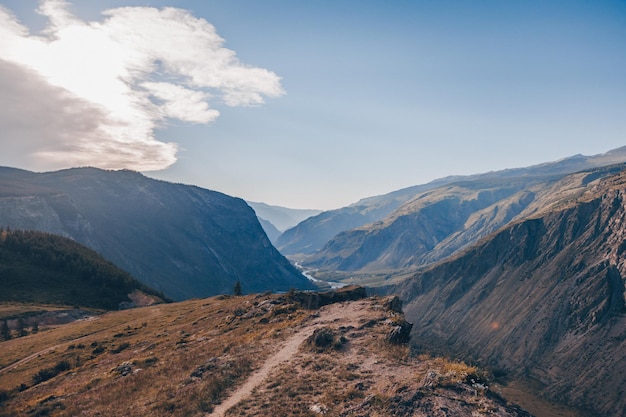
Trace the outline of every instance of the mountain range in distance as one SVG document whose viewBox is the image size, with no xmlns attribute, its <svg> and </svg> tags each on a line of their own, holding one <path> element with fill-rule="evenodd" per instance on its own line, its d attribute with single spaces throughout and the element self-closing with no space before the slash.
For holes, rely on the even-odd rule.
<svg viewBox="0 0 626 417">
<path fill-rule="evenodd" d="M 308 209 L 295 209 L 272 205 L 264 203 L 247 201 L 248 205 L 253 208 L 262 226 L 271 242 L 275 243 L 276 239 L 286 230 L 295 226 L 299 223 L 308 218 L 316 215 L 322 212 L 322 210 Z"/>
<path fill-rule="evenodd" d="M 578 155 L 558 161 L 525 168 L 512 169 L 475 175 L 447 177 L 425 184 L 396 191 L 385 195 L 367 198 L 347 207 L 324 212 L 309 218 L 283 233 L 276 241 L 276 247 L 285 255 L 298 262 L 318 279 L 352 279 L 347 283 L 360 283 L 366 285 L 381 285 L 390 279 L 401 278 L 405 272 L 442 259 L 471 244 L 510 222 L 551 206 L 567 196 L 576 194 L 592 181 L 619 171 L 626 160 L 626 146 L 600 155 L 588 156 Z"/>
</svg>

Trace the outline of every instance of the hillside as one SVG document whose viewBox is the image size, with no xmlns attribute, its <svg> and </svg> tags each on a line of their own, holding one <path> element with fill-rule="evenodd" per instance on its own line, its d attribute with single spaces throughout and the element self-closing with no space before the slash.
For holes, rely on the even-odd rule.
<svg viewBox="0 0 626 417">
<path fill-rule="evenodd" d="M 327 243 L 323 249 L 301 261 L 304 266 L 321 270 L 369 273 L 379 271 L 405 271 L 438 261 L 473 243 L 510 222 L 525 218 L 547 209 L 567 198 L 571 198 L 597 183 L 601 178 L 609 176 L 624 169 L 626 165 L 619 165 L 591 169 L 568 175 L 502 178 L 498 177 L 460 181 L 418 194 L 380 221 L 341 233 Z"/>
<path fill-rule="evenodd" d="M 425 185 L 420 185 L 400 190 L 381 196 L 377 196 L 364 199 L 347 207 L 323 212 L 315 216 L 308 218 L 280 235 L 276 241 L 277 247 L 284 255 L 311 254 L 322 248 L 330 239 L 342 231 L 352 229 L 381 219 L 390 213 L 418 192 L 434 188 L 451 180 L 451 178 L 432 182 Z"/>
<path fill-rule="evenodd" d="M 162 301 L 157 292 L 138 282 L 125 272 L 103 258 L 95 252 L 69 239 L 41 232 L 27 231 L 10 231 L 0 230 L 0 302 L 16 302 L 42 304 L 56 304 L 86 308 L 117 310 L 122 303 L 129 304 L 133 302 L 129 296 L 138 291 L 145 294 L 155 302 Z"/>
<path fill-rule="evenodd" d="M 244 292 L 255 292 L 268 290 L 286 291 L 292 288 L 312 288 L 311 284 L 273 247 L 263 231 L 253 211 L 243 200 L 197 187 L 154 180 L 132 171 L 108 171 L 92 168 L 77 168 L 54 172 L 36 173 L 3 167 L 0 171 L 0 226 L 21 229 L 39 230 L 69 237 L 95 250 L 145 284 L 162 291 L 167 296 L 178 300 L 231 292 L 235 282 L 240 281 Z"/>
<path fill-rule="evenodd" d="M 368 229 L 375 226 L 367 226 L 363 231 L 360 227 L 381 221 L 405 204 L 403 211 L 410 202 L 428 194 L 430 190 L 441 190 L 456 184 L 469 184 L 473 191 L 478 192 L 480 187 L 484 184 L 486 193 L 492 192 L 493 184 L 497 187 L 512 185 L 523 188 L 541 181 L 554 180 L 572 173 L 626 162 L 626 146 L 603 154 L 590 156 L 576 155 L 565 159 L 524 168 L 519 168 L 466 176 L 455 176 L 439 179 L 427 184 L 411 187 L 380 196 L 364 199 L 348 207 L 324 212 L 301 223 L 283 233 L 276 241 L 277 248 L 285 255 L 293 255 L 302 254 L 311 255 L 321 250 L 323 251 L 309 261 L 300 259 L 305 264 L 310 261 L 312 268 L 326 268 L 326 262 L 330 270 L 337 268 L 341 262 L 348 271 L 357 270 L 371 262 L 373 269 L 387 268 L 385 259 L 382 263 L 370 254 L 371 250 L 379 251 L 389 243 L 384 240 L 396 235 L 396 231 L 382 232 L 380 241 L 371 235 L 380 233 L 375 230 L 369 234 Z M 455 207 L 455 202 L 451 201 L 452 205 L 446 205 L 445 209 L 467 211 L 467 207 Z M 348 252 L 353 252 L 355 257 L 363 258 L 343 261 Z M 401 261 L 392 261 L 394 268 L 406 260 L 405 256 Z M 411 223 L 404 225 L 399 222 L 397 228 L 412 227 Z M 359 229 L 348 235 L 338 235 L 352 229 Z M 409 249 L 399 246 L 401 252 Z M 449 229 L 455 225 L 444 225 Z M 365 247 L 359 247 L 362 240 Z M 366 252 L 362 257 L 359 251 Z"/>
<path fill-rule="evenodd" d="M 624 417 L 626 408 L 626 398 L 623 394 L 626 383 L 626 310 L 625 304 L 626 251 L 626 172 L 622 172 L 585 189 L 584 193 L 544 212 L 512 224 L 485 238 L 476 245 L 451 258 L 415 274 L 404 283 L 391 290 L 405 300 L 407 319 L 414 322 L 412 336 L 417 349 L 436 349 L 487 365 L 501 374 L 532 380 L 544 396 L 588 410 L 588 415 Z"/>
<path fill-rule="evenodd" d="M 318 416 L 426 416 L 450 414 L 457 416 L 531 416 L 518 407 L 507 403 L 488 387 L 486 378 L 478 369 L 461 363 L 425 356 L 410 358 L 401 329 L 409 330 L 395 301 L 389 298 L 364 298 L 359 288 L 333 294 L 252 295 L 240 297 L 216 297 L 105 314 L 89 321 L 77 322 L 0 344 L 3 354 L 0 358 L 0 416 L 58 415 L 193 416 Z"/>
</svg>

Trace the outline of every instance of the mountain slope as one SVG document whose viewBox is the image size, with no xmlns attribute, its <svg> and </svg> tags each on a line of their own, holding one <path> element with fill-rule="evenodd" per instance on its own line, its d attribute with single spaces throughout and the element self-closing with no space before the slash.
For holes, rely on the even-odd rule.
<svg viewBox="0 0 626 417">
<path fill-rule="evenodd" d="M 306 209 L 295 209 L 271 205 L 264 203 L 247 201 L 248 205 L 253 208 L 258 217 L 264 219 L 273 225 L 278 230 L 282 232 L 296 225 L 302 221 L 312 216 L 319 214 L 322 210 Z"/>
<path fill-rule="evenodd" d="M 290 229 L 285 231 L 276 241 L 277 248 L 284 254 L 288 255 L 301 254 L 311 254 L 322 248 L 326 242 L 341 231 L 352 229 L 381 219 L 419 192 L 431 189 L 451 181 L 453 177 L 435 181 L 430 183 L 400 190 L 381 196 L 370 197 L 344 208 L 323 212 L 307 219 Z"/>
<path fill-rule="evenodd" d="M 407 326 L 393 298 L 363 298 L 362 289 L 351 289 L 352 294 L 303 294 L 308 299 L 322 298 L 328 303 L 308 310 L 288 295 L 252 295 L 240 297 L 216 297 L 104 314 L 93 320 L 73 323 L 1 343 L 0 370 L 0 416 L 66 415 L 147 416 L 316 416 L 427 416 L 435 415 L 517 417 L 531 417 L 526 412 L 491 393 L 480 370 L 462 363 L 431 357 L 411 358 L 406 344 L 394 342 L 390 335 L 398 334 L 397 327 Z"/>
<path fill-rule="evenodd" d="M 277 241 L 276 245 L 282 253 L 287 255 L 302 254 L 312 254 L 321 249 L 334 237 L 342 232 L 381 220 L 410 200 L 431 190 L 459 183 L 488 184 L 495 182 L 502 184 L 509 182 L 524 182 L 528 184 L 535 182 L 541 178 L 545 179 L 558 177 L 579 171 L 626 162 L 626 146 L 603 154 L 591 156 L 576 155 L 562 160 L 524 168 L 518 168 L 467 176 L 455 176 L 439 179 L 427 184 L 411 187 L 381 196 L 368 198 L 345 208 L 324 212 L 299 224 L 295 227 L 283 233 Z M 337 248 L 343 243 L 334 241 L 333 246 Z M 327 258 L 334 257 L 330 253 Z M 331 268 L 338 266 L 334 264 Z"/>
<path fill-rule="evenodd" d="M 308 288 L 312 285 L 271 245 L 251 208 L 242 200 L 197 187 L 154 180 L 132 171 L 107 171 L 91 168 L 80 168 L 38 174 L 9 168 L 0 169 L 0 226 L 44 231 L 69 237 L 95 250 L 146 284 L 163 292 L 174 300 L 231 292 L 235 282 L 240 280 L 244 292 L 298 288 Z"/>
<path fill-rule="evenodd" d="M 140 291 L 150 296 L 153 300 L 158 300 L 158 294 L 153 290 L 133 279 L 130 275 L 104 259 L 95 252 L 67 238 L 34 231 L 0 231 L 0 303 L 5 301 L 66 305 L 100 309 L 117 310 L 121 303 L 131 303 L 129 295 L 136 291 Z"/>
<path fill-rule="evenodd" d="M 543 395 L 589 410 L 589 415 L 624 417 L 626 402 L 623 392 L 626 387 L 626 312 L 625 304 L 626 246 L 626 171 L 592 186 L 582 195 L 566 201 L 559 207 L 505 227 L 462 253 L 416 274 L 394 290 L 407 302 L 405 311 L 408 319 L 414 321 L 413 338 L 419 345 L 438 348 L 462 357 L 469 357 L 514 376 L 533 378 L 541 384 Z"/>
<path fill-rule="evenodd" d="M 266 234 L 269 240 L 274 244 L 278 238 L 281 234 L 281 232 L 270 222 L 269 221 L 257 216 L 257 218 L 262 227 Z"/>
<path fill-rule="evenodd" d="M 448 256 L 512 221 L 523 218 L 551 206 L 565 197 L 579 194 L 592 182 L 622 170 L 625 165 L 615 165 L 608 167 L 597 168 L 565 176 L 551 175 L 523 176 L 502 178 L 497 176 L 457 182 L 421 193 L 405 203 L 381 221 L 341 233 L 327 243 L 323 249 L 301 261 L 304 266 L 325 270 L 366 272 L 404 270 L 435 262 Z"/>
</svg>

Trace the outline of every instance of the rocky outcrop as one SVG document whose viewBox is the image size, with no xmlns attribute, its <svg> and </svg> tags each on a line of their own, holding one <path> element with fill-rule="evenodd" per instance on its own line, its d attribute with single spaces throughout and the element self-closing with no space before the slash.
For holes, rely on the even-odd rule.
<svg viewBox="0 0 626 417">
<path fill-rule="evenodd" d="M 621 173 L 597 183 L 576 199 L 561 202 L 558 209 L 512 224 L 451 259 L 419 272 L 395 289 L 404 301 L 407 319 L 414 322 L 412 337 L 416 348 L 436 349 L 471 358 L 502 373 L 533 378 L 543 386 L 543 393 L 552 399 L 566 402 L 599 415 L 622 417 L 626 406 L 623 390 L 626 385 L 626 365 L 623 354 L 626 348 L 626 256 L 626 173 Z"/>
<path fill-rule="evenodd" d="M 197 187 L 154 180 L 132 171 L 107 171 L 91 168 L 80 168 L 40 174 L 3 167 L 0 171 L 0 227 L 40 230 L 69 237 L 93 249 L 144 283 L 177 300 L 232 292 L 234 283 L 240 281 L 243 292 L 286 291 L 292 288 L 306 289 L 315 287 L 291 265 L 272 245 L 263 231 L 253 211 L 243 200 Z"/>
<path fill-rule="evenodd" d="M 307 309 L 317 309 L 323 306 L 335 303 L 360 300 L 367 297 L 366 288 L 359 286 L 348 286 L 336 290 L 321 292 L 314 292 L 310 291 L 304 292 L 294 292 L 289 294 L 289 298 L 293 301 L 297 302 Z"/>
</svg>

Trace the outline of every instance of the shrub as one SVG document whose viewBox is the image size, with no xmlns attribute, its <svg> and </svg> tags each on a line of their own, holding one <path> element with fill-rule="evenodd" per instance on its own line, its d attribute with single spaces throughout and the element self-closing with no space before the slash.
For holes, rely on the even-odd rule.
<svg viewBox="0 0 626 417">
<path fill-rule="evenodd" d="M 62 372 L 69 370 L 71 367 L 70 363 L 64 360 L 59 362 L 52 368 L 46 368 L 39 370 L 32 378 L 34 386 L 53 378 Z"/>
<path fill-rule="evenodd" d="M 114 349 L 111 350 L 111 353 L 115 354 L 119 353 L 123 350 L 128 348 L 130 345 L 129 343 L 125 342 L 123 343 L 122 343 Z"/>
</svg>

